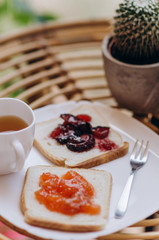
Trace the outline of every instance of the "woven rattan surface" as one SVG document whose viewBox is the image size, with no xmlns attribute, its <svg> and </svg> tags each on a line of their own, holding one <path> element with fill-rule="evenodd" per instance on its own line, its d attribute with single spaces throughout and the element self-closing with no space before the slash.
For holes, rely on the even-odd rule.
<svg viewBox="0 0 159 240">
<path fill-rule="evenodd" d="M 101 43 L 104 36 L 112 31 L 111 21 L 105 20 L 95 20 L 93 21 L 86 21 L 67 23 L 56 23 L 39 26 L 25 30 L 19 32 L 8 36 L 4 36 L 0 38 L 0 97 L 15 97 L 25 101 L 34 109 L 38 108 L 51 103 L 59 103 L 71 100 L 81 100 L 100 101 L 112 107 L 118 107 L 116 101 L 114 100 L 108 87 L 103 68 L 103 64 L 101 50 Z M 159 231 L 153 228 L 159 225 L 159 218 L 156 213 L 152 219 L 146 219 L 120 232 L 112 234 L 102 239 L 159 239 Z M 150 114 L 142 116 L 138 116 L 131 112 L 128 112 L 158 133 L 159 133 L 158 122 L 159 116 Z M 146 227 L 151 227 L 151 230 L 147 232 L 145 230 Z M 135 233 L 131 232 L 135 227 Z"/>
</svg>

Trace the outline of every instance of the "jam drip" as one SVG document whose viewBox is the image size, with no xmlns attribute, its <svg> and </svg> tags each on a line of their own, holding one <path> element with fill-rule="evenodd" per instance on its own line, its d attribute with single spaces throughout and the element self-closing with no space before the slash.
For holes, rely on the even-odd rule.
<svg viewBox="0 0 159 240">
<path fill-rule="evenodd" d="M 80 152 L 87 151 L 95 147 L 101 150 L 102 151 L 106 151 L 118 148 L 118 146 L 113 142 L 108 139 L 110 128 L 101 126 L 93 127 L 91 125 L 91 119 L 90 115 L 82 114 L 75 116 L 71 114 L 61 114 L 60 116 L 64 121 L 63 123 L 58 125 L 58 127 L 53 130 L 49 136 L 50 137 L 56 140 L 61 145 L 65 144 L 69 150 L 76 152 Z"/>
<path fill-rule="evenodd" d="M 39 183 L 40 189 L 35 192 L 35 196 L 39 203 L 44 204 L 49 211 L 54 211 L 68 215 L 72 215 L 80 213 L 90 214 L 91 215 L 95 215 L 100 213 L 100 206 L 92 202 L 95 193 L 92 185 L 82 176 L 76 172 L 72 170 L 70 170 L 60 178 L 56 175 L 48 172 L 41 175 Z"/>
</svg>

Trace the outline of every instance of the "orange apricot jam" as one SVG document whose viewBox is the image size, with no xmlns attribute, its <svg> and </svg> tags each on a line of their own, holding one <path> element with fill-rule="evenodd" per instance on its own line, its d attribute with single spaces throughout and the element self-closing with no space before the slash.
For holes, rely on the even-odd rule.
<svg viewBox="0 0 159 240">
<path fill-rule="evenodd" d="M 92 215 L 99 214 L 100 212 L 100 206 L 92 202 L 95 192 L 93 186 L 82 176 L 75 171 L 70 170 L 60 178 L 56 175 L 48 172 L 47 173 L 43 173 L 40 177 L 39 183 L 40 189 L 35 192 L 35 196 L 39 203 L 44 204 L 47 209 L 68 215 L 72 215 L 80 213 L 84 213 Z"/>
</svg>

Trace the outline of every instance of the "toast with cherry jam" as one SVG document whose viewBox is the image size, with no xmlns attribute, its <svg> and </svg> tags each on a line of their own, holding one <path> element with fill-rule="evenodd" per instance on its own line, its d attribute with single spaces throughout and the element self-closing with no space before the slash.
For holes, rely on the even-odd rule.
<svg viewBox="0 0 159 240">
<path fill-rule="evenodd" d="M 59 166 L 72 167 L 79 167 L 88 168 L 96 166 L 113 160 L 121 157 L 125 155 L 128 151 L 129 144 L 127 142 L 123 142 L 121 135 L 110 127 L 107 121 L 99 111 L 96 105 L 86 103 L 76 108 L 70 113 L 62 113 L 58 118 L 39 123 L 36 126 L 34 144 L 41 153 L 48 159 L 55 164 Z"/>
</svg>

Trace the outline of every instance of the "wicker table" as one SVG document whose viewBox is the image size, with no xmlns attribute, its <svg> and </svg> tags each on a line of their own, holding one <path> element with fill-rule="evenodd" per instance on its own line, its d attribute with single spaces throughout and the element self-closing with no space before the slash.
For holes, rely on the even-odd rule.
<svg viewBox="0 0 159 240">
<path fill-rule="evenodd" d="M 110 21 L 106 20 L 96 20 L 92 21 L 86 21 L 67 23 L 58 23 L 43 25 L 28 29 L 8 36 L 4 36 L 0 38 L 0 97 L 16 97 L 26 102 L 34 109 L 52 103 L 58 103 L 70 100 L 81 100 L 100 101 L 112 107 L 119 107 L 116 102 L 112 97 L 105 78 L 101 53 L 101 42 L 106 33 L 112 32 L 112 26 Z M 159 225 L 159 218 L 157 212 L 152 219 L 146 219 L 122 231 L 102 238 L 105 239 L 155 239 L 159 238 L 159 232 L 154 227 Z M 120 110 L 132 115 L 158 133 L 159 133 L 159 116 L 150 114 L 141 116 L 124 109 Z M 152 228 L 147 232 L 142 230 L 149 227 Z M 7 224 L 4 219 L 0 218 L 1 220 Z"/>
</svg>

